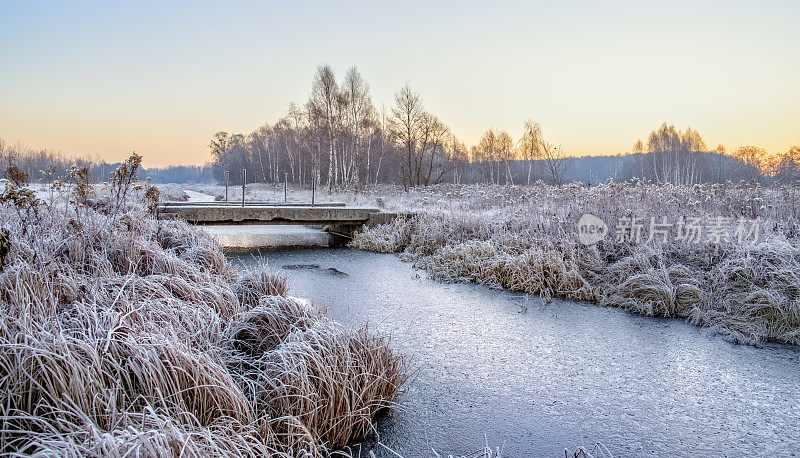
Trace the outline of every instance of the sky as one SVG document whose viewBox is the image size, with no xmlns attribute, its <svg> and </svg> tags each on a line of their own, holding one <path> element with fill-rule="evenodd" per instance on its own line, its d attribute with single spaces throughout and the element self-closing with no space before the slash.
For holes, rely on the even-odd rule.
<svg viewBox="0 0 800 458">
<path fill-rule="evenodd" d="M 527 118 L 541 123 L 545 137 L 575 155 L 624 153 L 663 122 L 698 130 L 711 148 L 721 143 L 730 150 L 753 143 L 775 153 L 800 143 L 800 0 L 629 2 L 600 1 L 440 2 L 436 1 L 348 2 L 283 1 L 271 3 L 225 1 L 49 2 L 0 0 L 0 137 L 7 142 L 117 161 L 136 151 L 148 166 L 203 163 L 209 160 L 208 142 L 216 131 L 249 132 L 284 115 L 291 101 L 302 103 L 309 97 L 315 67 L 330 63 L 340 79 L 355 64 L 368 82 L 375 105 L 391 105 L 394 93 L 406 82 L 421 95 L 425 107 L 443 120 L 468 145 L 476 143 L 487 128 L 505 130 L 518 139 Z"/>
</svg>

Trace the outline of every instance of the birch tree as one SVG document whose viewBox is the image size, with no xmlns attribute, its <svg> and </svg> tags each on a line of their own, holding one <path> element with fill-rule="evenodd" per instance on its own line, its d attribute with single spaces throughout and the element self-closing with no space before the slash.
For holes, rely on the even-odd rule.
<svg viewBox="0 0 800 458">
<path fill-rule="evenodd" d="M 518 145 L 519 152 L 521 157 L 528 162 L 528 167 L 526 183 L 527 185 L 531 184 L 534 161 L 540 160 L 543 156 L 543 145 L 544 141 L 540 124 L 529 119 L 524 123 L 524 131 Z"/>
<path fill-rule="evenodd" d="M 332 68 L 328 64 L 317 68 L 312 87 L 311 104 L 319 116 L 323 119 L 326 130 L 328 145 L 328 169 L 327 178 L 329 191 L 331 191 L 338 177 L 338 170 L 335 163 L 335 134 L 334 127 L 339 91 Z"/>
<path fill-rule="evenodd" d="M 369 153 L 364 144 L 370 140 L 364 141 L 368 134 L 368 129 L 371 119 L 374 115 L 374 108 L 370 98 L 368 85 L 355 66 L 349 69 L 344 79 L 343 88 L 348 108 L 348 121 L 352 142 L 352 152 L 349 162 L 349 166 L 352 170 L 351 179 L 353 183 L 360 183 L 359 170 L 363 156 Z"/>
</svg>

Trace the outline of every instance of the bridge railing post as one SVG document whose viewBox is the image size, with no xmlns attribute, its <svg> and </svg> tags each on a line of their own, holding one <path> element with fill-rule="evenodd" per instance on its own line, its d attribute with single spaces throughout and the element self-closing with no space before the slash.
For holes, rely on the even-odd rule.
<svg viewBox="0 0 800 458">
<path fill-rule="evenodd" d="M 247 174 L 246 169 L 242 169 L 242 207 L 246 206 L 245 205 L 245 198 L 246 184 L 246 180 Z"/>
<path fill-rule="evenodd" d="M 315 176 L 312 176 L 312 198 L 311 205 L 314 206 L 315 204 L 315 193 L 316 181 Z"/>
<path fill-rule="evenodd" d="M 284 190 L 284 201 L 285 203 L 288 202 L 288 173 L 285 173 Z"/>
<path fill-rule="evenodd" d="M 224 173 L 225 187 L 225 201 L 228 202 L 229 198 L 228 190 L 229 186 L 229 171 L 225 171 Z"/>
</svg>

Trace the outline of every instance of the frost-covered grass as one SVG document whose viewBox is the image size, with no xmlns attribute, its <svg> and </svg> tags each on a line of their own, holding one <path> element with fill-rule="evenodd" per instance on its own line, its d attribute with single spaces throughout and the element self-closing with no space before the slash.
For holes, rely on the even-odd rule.
<svg viewBox="0 0 800 458">
<path fill-rule="evenodd" d="M 712 327 L 734 341 L 753 343 L 764 340 L 800 344 L 800 258 L 798 213 L 800 194 L 796 188 L 709 185 L 686 187 L 637 183 L 608 183 L 589 188 L 577 183 L 556 187 L 541 184 L 532 187 L 472 186 L 446 185 L 419 189 L 386 197 L 386 207 L 418 212 L 415 217 L 362 231 L 350 244 L 356 248 L 382 252 L 400 252 L 436 278 L 444 281 L 481 283 L 494 287 L 549 297 L 554 296 L 621 307 L 641 314 L 687 318 L 695 323 Z M 680 218 L 699 217 L 703 227 L 713 226 L 716 217 L 742 218 L 759 220 L 759 237 L 714 244 L 703 236 L 698 243 L 656 239 L 646 244 L 649 217 L 674 222 Z M 591 213 L 603 219 L 613 231 L 620 218 L 640 217 L 646 220 L 642 242 L 616 241 L 614 233 L 590 248 L 579 243 L 575 225 L 583 213 Z"/>
<path fill-rule="evenodd" d="M 101 207 L 67 206 L 62 201 L 42 204 L 30 214 L 17 212 L 10 203 L 1 207 L 0 332 L 0 454 L 78 456 L 322 456 L 370 433 L 377 412 L 392 407 L 406 379 L 406 362 L 389 348 L 387 338 L 365 329 L 349 330 L 329 321 L 311 305 L 287 296 L 286 278 L 265 269 L 242 272 L 229 265 L 216 242 L 182 222 L 155 220 L 135 205 L 114 217 Z"/>
</svg>

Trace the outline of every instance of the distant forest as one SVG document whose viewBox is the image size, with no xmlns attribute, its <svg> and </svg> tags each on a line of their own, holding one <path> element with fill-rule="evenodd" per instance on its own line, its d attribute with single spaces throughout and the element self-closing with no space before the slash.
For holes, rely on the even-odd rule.
<svg viewBox="0 0 800 458">
<path fill-rule="evenodd" d="M 120 162 L 110 163 L 98 158 L 85 157 L 81 158 L 71 158 L 55 151 L 30 148 L 20 144 L 10 145 L 0 139 L 0 167 L 4 170 L 7 165 L 14 164 L 27 174 L 33 182 L 46 182 L 66 176 L 69 169 L 74 166 L 89 168 L 92 181 L 97 182 L 110 180 L 112 174 L 121 164 Z M 172 166 L 160 168 L 140 168 L 137 175 L 140 180 L 149 180 L 154 183 L 215 183 L 212 164 L 207 164 L 200 166 Z"/>
<path fill-rule="evenodd" d="M 545 140 L 540 124 L 531 120 L 525 122 L 522 137 L 515 140 L 505 131 L 486 130 L 477 144 L 468 148 L 440 118 L 425 109 L 420 95 L 407 84 L 396 93 L 392 105 L 378 110 L 371 100 L 368 85 L 355 67 L 350 68 L 340 84 L 328 65 L 316 68 L 308 100 L 301 104 L 291 103 L 284 118 L 248 133 L 217 132 L 210 141 L 211 162 L 205 165 L 141 169 L 138 177 L 157 183 L 221 183 L 227 170 L 231 184 L 242 184 L 242 170 L 247 169 L 247 182 L 279 183 L 285 180 L 295 185 L 340 188 L 361 187 L 383 183 L 394 183 L 409 187 L 446 183 L 530 184 L 540 180 L 554 185 L 575 180 L 591 184 L 608 180 L 625 181 L 636 179 L 680 185 L 703 183 L 746 182 L 797 184 L 800 179 L 800 145 L 772 155 L 757 146 L 743 146 L 729 152 L 721 145 L 710 149 L 697 131 L 690 128 L 683 131 L 665 123 L 649 134 L 645 141 L 636 140 L 630 152 L 613 156 L 572 157 L 563 151 L 561 145 Z M 93 180 L 105 182 L 118 165 L 90 159 L 69 159 L 59 153 L 6 144 L 0 138 L 0 160 L 4 164 L 13 162 L 37 182 L 64 175 L 72 165 L 89 166 Z"/>
</svg>

